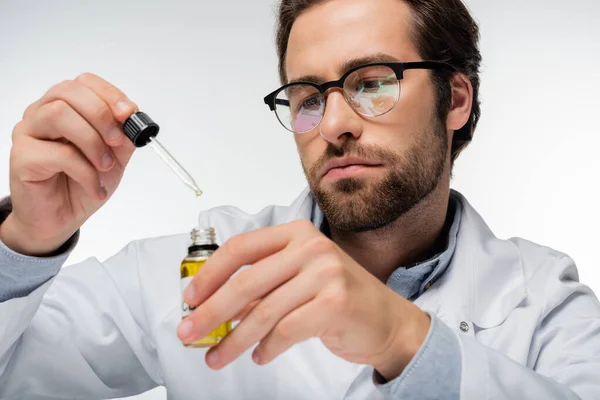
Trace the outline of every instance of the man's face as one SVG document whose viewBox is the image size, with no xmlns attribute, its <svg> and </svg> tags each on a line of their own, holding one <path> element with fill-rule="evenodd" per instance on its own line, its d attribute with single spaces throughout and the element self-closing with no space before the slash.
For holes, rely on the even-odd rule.
<svg viewBox="0 0 600 400">
<path fill-rule="evenodd" d="M 339 230 L 357 232 L 373 230 L 387 225 L 411 209 L 435 189 L 449 164 L 449 146 L 445 123 L 437 118 L 434 90 L 429 70 L 407 70 L 400 82 L 400 95 L 397 103 L 391 111 L 378 117 L 363 117 L 354 112 L 340 91 L 332 90 L 328 92 L 324 117 L 319 126 L 308 132 L 295 137 L 304 170 L 312 192 L 331 226 Z M 412 41 L 410 31 L 411 18 L 410 9 L 404 2 L 397 0 L 332 0 L 311 8 L 299 17 L 293 25 L 288 44 L 286 63 L 287 79 L 291 80 L 304 76 L 317 76 L 323 81 L 338 80 L 345 71 L 339 68 L 350 60 L 377 55 L 386 55 L 399 61 L 408 62 L 421 60 Z M 327 163 L 333 160 L 350 162 L 355 165 L 327 170 Z"/>
</svg>

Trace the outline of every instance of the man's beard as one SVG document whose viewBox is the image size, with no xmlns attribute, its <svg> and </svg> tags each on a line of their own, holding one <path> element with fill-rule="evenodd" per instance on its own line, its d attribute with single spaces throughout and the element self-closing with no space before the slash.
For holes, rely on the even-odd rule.
<svg viewBox="0 0 600 400">
<path fill-rule="evenodd" d="M 402 156 L 391 151 L 373 146 L 365 146 L 352 139 L 348 139 L 340 149 L 329 144 L 324 155 L 312 166 L 306 175 L 312 192 L 330 227 L 343 232 L 364 232 L 379 229 L 395 221 L 418 204 L 436 189 L 443 175 L 447 158 L 448 145 L 444 124 L 436 118 L 433 125 L 434 131 L 420 133 L 417 143 Z M 386 163 L 389 169 L 384 177 L 376 181 L 370 181 L 365 178 L 345 178 L 339 179 L 327 189 L 317 184 L 317 171 L 327 161 L 350 154 L 371 161 Z"/>
</svg>

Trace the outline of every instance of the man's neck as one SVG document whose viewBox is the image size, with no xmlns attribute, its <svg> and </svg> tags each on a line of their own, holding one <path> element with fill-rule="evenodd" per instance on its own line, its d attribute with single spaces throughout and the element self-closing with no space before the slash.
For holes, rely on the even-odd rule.
<svg viewBox="0 0 600 400">
<path fill-rule="evenodd" d="M 440 236 L 443 234 L 448 211 L 449 189 L 447 185 L 439 185 L 438 188 L 411 210 L 392 223 L 378 230 L 359 233 L 341 232 L 330 226 L 331 238 L 335 243 L 361 265 L 384 283 L 396 268 L 426 260 L 443 250 L 442 245 L 447 242 Z"/>
</svg>

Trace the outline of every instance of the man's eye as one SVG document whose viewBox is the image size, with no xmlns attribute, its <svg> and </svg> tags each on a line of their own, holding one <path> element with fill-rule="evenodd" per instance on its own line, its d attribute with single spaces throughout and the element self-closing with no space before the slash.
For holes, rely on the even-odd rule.
<svg viewBox="0 0 600 400">
<path fill-rule="evenodd" d="M 365 88 L 378 88 L 380 85 L 380 80 L 378 79 L 371 79 L 367 80 L 363 80 L 362 83 Z"/>
<path fill-rule="evenodd" d="M 301 105 L 303 109 L 304 108 L 311 109 L 317 108 L 320 106 L 318 98 L 315 95 L 304 100 Z"/>
</svg>

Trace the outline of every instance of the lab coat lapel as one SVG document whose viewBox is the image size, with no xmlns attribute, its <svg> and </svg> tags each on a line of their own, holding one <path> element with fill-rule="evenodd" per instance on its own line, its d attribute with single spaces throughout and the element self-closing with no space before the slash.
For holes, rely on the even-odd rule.
<svg viewBox="0 0 600 400">
<path fill-rule="evenodd" d="M 469 327 L 473 324 L 482 329 L 492 328 L 501 324 L 508 316 L 526 297 L 524 274 L 519 251 L 512 242 L 496 238 L 482 218 L 461 194 L 453 192 L 463 206 L 461 225 L 458 235 L 456 249 L 447 271 L 435 284 L 416 301 L 417 305 L 433 312 L 447 324 L 463 333 L 472 334 L 474 330 L 465 328 L 464 322 Z"/>
</svg>

